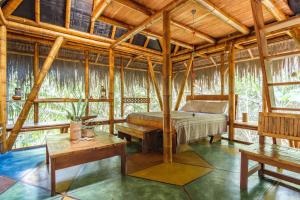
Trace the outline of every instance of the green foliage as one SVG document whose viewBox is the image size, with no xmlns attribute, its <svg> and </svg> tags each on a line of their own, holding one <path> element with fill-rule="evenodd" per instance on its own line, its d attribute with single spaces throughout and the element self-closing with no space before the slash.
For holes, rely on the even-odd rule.
<svg viewBox="0 0 300 200">
<path fill-rule="evenodd" d="M 72 109 L 71 110 L 65 109 L 66 113 L 67 113 L 66 115 L 67 119 L 71 120 L 72 121 L 81 121 L 83 115 L 84 115 L 87 105 L 88 101 L 83 101 L 83 100 L 81 97 L 78 102 L 73 102 L 71 103 L 72 107 Z"/>
</svg>

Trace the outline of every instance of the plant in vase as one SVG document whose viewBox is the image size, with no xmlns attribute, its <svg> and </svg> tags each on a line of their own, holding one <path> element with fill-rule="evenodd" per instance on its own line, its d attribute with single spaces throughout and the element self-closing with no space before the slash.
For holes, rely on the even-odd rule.
<svg viewBox="0 0 300 200">
<path fill-rule="evenodd" d="M 66 110 L 67 114 L 67 119 L 71 120 L 70 121 L 70 140 L 77 140 L 81 138 L 82 119 L 83 116 L 85 112 L 88 101 L 84 101 L 80 98 L 78 102 L 72 102 L 72 109 L 70 110 Z"/>
</svg>

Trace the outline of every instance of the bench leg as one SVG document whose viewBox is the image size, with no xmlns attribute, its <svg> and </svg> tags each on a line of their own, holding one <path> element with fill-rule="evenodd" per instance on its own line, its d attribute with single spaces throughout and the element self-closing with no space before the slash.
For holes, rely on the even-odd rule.
<svg viewBox="0 0 300 200">
<path fill-rule="evenodd" d="M 126 146 L 124 145 L 120 148 L 122 148 L 121 151 L 121 156 L 120 154 L 121 160 L 121 171 L 122 175 L 126 175 L 127 173 L 127 168 L 126 153 Z"/>
<path fill-rule="evenodd" d="M 241 164 L 240 181 L 240 188 L 243 189 L 247 189 L 248 181 L 248 160 L 247 155 L 246 155 L 243 153 L 241 153 Z"/>
<path fill-rule="evenodd" d="M 261 178 L 262 177 L 264 176 L 264 167 L 265 167 L 263 163 L 259 163 L 260 167 L 260 171 L 259 169 L 258 174 Z"/>
</svg>

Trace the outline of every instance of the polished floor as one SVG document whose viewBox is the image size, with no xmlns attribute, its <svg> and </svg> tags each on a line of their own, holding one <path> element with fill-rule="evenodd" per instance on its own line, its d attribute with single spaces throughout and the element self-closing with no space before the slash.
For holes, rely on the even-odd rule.
<svg viewBox="0 0 300 200">
<path fill-rule="evenodd" d="M 230 200 L 241 199 L 274 199 L 293 200 L 300 199 L 300 187 L 295 185 L 280 182 L 267 178 L 260 178 L 255 174 L 249 178 L 249 186 L 247 190 L 240 190 L 239 185 L 240 157 L 238 149 L 244 145 L 235 143 L 231 144 L 226 141 L 219 142 L 212 145 L 205 141 L 193 144 L 185 151 L 191 151 L 207 163 L 203 167 L 210 168 L 209 172 L 193 181 L 181 186 L 164 183 L 131 176 L 121 176 L 120 171 L 120 161 L 118 157 L 103 160 L 61 170 L 57 171 L 57 186 L 56 191 L 59 193 L 54 197 L 50 197 L 48 169 L 45 164 L 45 148 L 39 148 L 28 150 L 11 152 L 4 155 L 0 155 L 0 200 L 29 199 L 29 200 L 40 199 L 81 199 L 85 200 L 94 199 L 103 199 L 107 200 L 128 199 L 132 200 L 137 199 L 147 200 L 148 199 L 159 200 L 168 199 L 172 200 L 191 199 L 195 200 L 206 199 Z M 144 165 L 148 167 L 156 164 L 160 162 L 159 155 L 143 155 L 138 152 L 139 147 L 138 144 L 132 143 L 126 148 L 131 161 L 138 157 L 139 161 L 129 163 L 132 167 L 141 170 Z M 291 174 L 294 176 L 300 177 L 298 174 Z M 138 166 L 134 167 L 135 162 Z M 289 173 L 285 171 L 282 173 Z"/>
</svg>

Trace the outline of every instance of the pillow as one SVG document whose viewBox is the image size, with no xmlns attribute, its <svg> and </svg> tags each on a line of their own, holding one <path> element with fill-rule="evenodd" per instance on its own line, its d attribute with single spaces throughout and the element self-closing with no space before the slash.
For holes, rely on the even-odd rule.
<svg viewBox="0 0 300 200">
<path fill-rule="evenodd" d="M 228 102 L 226 101 L 215 101 L 197 100 L 190 100 L 186 102 L 186 103 L 180 110 L 180 111 L 189 112 L 209 113 L 221 114 L 226 112 L 228 104 Z"/>
</svg>

